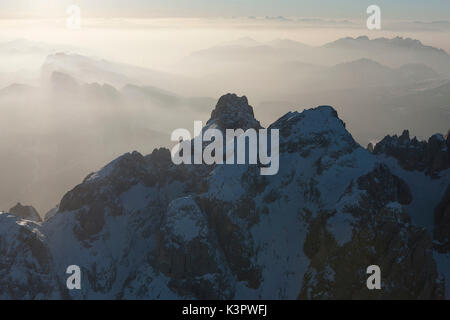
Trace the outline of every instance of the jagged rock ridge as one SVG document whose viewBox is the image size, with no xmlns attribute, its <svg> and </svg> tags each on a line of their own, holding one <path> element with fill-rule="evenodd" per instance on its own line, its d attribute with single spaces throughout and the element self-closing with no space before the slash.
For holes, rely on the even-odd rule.
<svg viewBox="0 0 450 320">
<path fill-rule="evenodd" d="M 161 299 L 184 298 L 214 299 L 231 298 L 239 299 L 352 298 L 416 298 L 437 299 L 445 297 L 449 289 L 447 260 L 433 249 L 432 230 L 415 226 L 410 216 L 412 206 L 421 204 L 407 171 L 399 171 L 384 155 L 372 154 L 356 143 L 332 107 L 322 106 L 300 112 L 290 112 L 268 127 L 280 129 L 280 170 L 276 176 L 260 176 L 258 165 L 217 165 L 208 167 L 204 165 L 173 165 L 168 149 L 157 149 L 145 157 L 136 151 L 121 156 L 97 172 L 86 177 L 83 182 L 64 195 L 56 214 L 41 225 L 28 223 L 38 241 L 40 263 L 48 265 L 45 273 L 33 275 L 39 279 L 31 281 L 51 283 L 52 290 L 31 287 L 18 293 L 6 293 L 3 298 L 86 298 Z M 207 126 L 215 125 L 219 128 L 260 128 L 245 97 L 226 95 L 220 99 Z M 6 238 L 16 244 L 15 254 L 26 259 L 31 259 L 25 245 L 35 241 L 22 235 L 30 232 L 8 214 L 0 214 L 0 226 L 9 224 L 0 234 L 0 249 L 9 251 L 10 245 L 2 246 Z M 65 290 L 65 267 L 77 263 L 83 271 L 82 290 Z M 383 289 L 379 291 L 367 291 L 365 270 L 371 263 L 382 267 Z M 13 287 L 26 275 L 11 277 L 3 272 L 0 282 Z M 14 268 L 16 262 L 1 255 L 0 262 Z M 436 179 L 444 181 L 449 178 L 449 170 L 442 170 Z M 428 205 L 426 214 L 432 215 L 437 202 Z M 426 173 L 417 172 L 424 180 Z"/>
<path fill-rule="evenodd" d="M 410 139 L 408 130 L 404 130 L 401 136 L 387 136 L 373 147 L 373 152 L 376 154 L 384 154 L 396 158 L 405 170 L 417 170 L 421 171 L 425 170 L 429 174 L 433 175 L 450 167 L 450 137 L 444 138 L 442 134 L 436 134 L 430 137 L 428 141 L 419 141 L 416 137 Z"/>
</svg>

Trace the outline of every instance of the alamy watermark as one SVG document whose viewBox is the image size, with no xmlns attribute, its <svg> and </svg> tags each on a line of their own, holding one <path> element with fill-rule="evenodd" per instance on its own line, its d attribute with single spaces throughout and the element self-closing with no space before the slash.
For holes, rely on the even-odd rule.
<svg viewBox="0 0 450 320">
<path fill-rule="evenodd" d="M 366 273 L 370 275 L 366 281 L 366 285 L 369 290 L 380 290 L 381 288 L 381 270 L 379 266 L 377 265 L 371 265 L 367 267 L 366 272 Z"/>
<path fill-rule="evenodd" d="M 248 164 L 261 164 L 260 175 L 274 175 L 278 173 L 279 167 L 279 129 L 261 129 L 257 130 L 250 128 L 245 131 L 242 129 L 225 129 L 225 140 L 221 130 L 209 128 L 203 131 L 202 121 L 194 121 L 194 139 L 192 139 L 191 133 L 186 129 L 180 128 L 173 131 L 170 140 L 179 142 L 172 148 L 171 155 L 173 163 L 177 165 L 182 164 L 224 164 L 228 165 L 239 164 L 246 164 L 248 159 Z M 210 142 L 205 147 L 204 142 Z"/>
<path fill-rule="evenodd" d="M 377 5 L 371 5 L 367 8 L 366 13 L 370 15 L 367 20 L 366 24 L 368 29 L 371 30 L 380 30 L 381 28 L 381 10 L 379 6 Z"/>
<path fill-rule="evenodd" d="M 75 30 L 81 29 L 81 9 L 79 6 L 75 5 L 72 4 L 67 7 L 66 12 L 67 16 L 66 21 L 66 26 L 68 29 Z"/>
<path fill-rule="evenodd" d="M 69 265 L 66 270 L 66 274 L 67 274 L 71 275 L 67 278 L 66 283 L 66 285 L 67 289 L 72 290 L 80 290 L 81 288 L 81 270 L 79 266 L 77 265 Z"/>
</svg>

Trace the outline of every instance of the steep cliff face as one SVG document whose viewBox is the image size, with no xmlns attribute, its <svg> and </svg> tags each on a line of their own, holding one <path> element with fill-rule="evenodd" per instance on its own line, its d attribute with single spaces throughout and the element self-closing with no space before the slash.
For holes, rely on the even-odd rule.
<svg viewBox="0 0 450 320">
<path fill-rule="evenodd" d="M 395 158 L 385 154 L 373 154 L 356 143 L 332 107 L 322 106 L 307 111 L 287 113 L 268 128 L 280 130 L 279 173 L 272 176 L 261 176 L 259 165 L 173 165 L 168 149 L 157 149 L 146 157 L 136 152 L 123 155 L 86 179 L 63 197 L 57 213 L 38 227 L 49 273 L 37 275 L 37 283 L 48 276 L 57 283 L 65 283 L 65 268 L 72 264 L 80 265 L 83 274 L 81 290 L 61 291 L 73 298 L 125 298 L 148 299 L 195 298 L 205 299 L 242 298 L 258 299 L 333 298 L 443 298 L 449 284 L 442 279 L 442 259 L 435 260 L 431 238 L 432 230 L 416 224 L 416 211 L 426 208 L 423 214 L 431 217 L 438 201 L 422 201 L 409 171 L 403 169 Z M 230 128 L 261 128 L 245 98 L 228 94 L 220 99 L 207 125 L 223 130 Z M 366 286 L 366 268 L 373 264 L 380 265 L 382 273 L 382 291 L 369 291 Z M 5 273 L 0 275 L 0 280 L 13 286 L 22 278 L 11 278 Z M 439 183 L 448 179 L 448 170 L 441 170 L 432 183 Z M 0 236 L 22 244 L 18 235 L 1 232 Z M 38 294 L 40 289 L 31 288 L 29 292 L 23 292 L 23 299 Z M 425 172 L 416 172 L 414 178 L 429 181 Z M 59 291 L 55 289 L 45 297 L 58 297 Z M 23 222 L 15 220 L 9 223 L 18 226 Z M 25 254 L 23 247 L 18 247 L 18 254 Z M 6 298 L 21 297 L 6 294 Z"/>
<path fill-rule="evenodd" d="M 0 299 L 53 299 L 62 298 L 63 294 L 60 284 L 57 280 L 57 273 L 53 266 L 53 260 L 45 236 L 42 232 L 40 226 L 30 221 L 22 220 L 16 216 L 5 213 L 0 213 Z"/>
<path fill-rule="evenodd" d="M 211 118 L 207 121 L 207 126 L 211 126 L 214 122 L 219 129 L 223 130 L 228 129 L 241 129 L 246 130 L 250 128 L 257 129 L 262 128 L 259 122 L 255 119 L 253 109 L 248 103 L 246 96 L 240 97 L 234 94 L 226 94 L 220 98 L 215 108 L 211 114 Z"/>
<path fill-rule="evenodd" d="M 305 275 L 299 298 L 318 299 L 377 299 L 381 298 L 400 299 L 415 299 L 444 298 L 445 284 L 438 276 L 436 265 L 432 255 L 432 243 L 430 235 L 424 230 L 412 225 L 409 216 L 402 206 L 411 202 L 411 195 L 405 182 L 393 175 L 385 165 L 379 165 L 371 172 L 358 178 L 355 184 L 349 185 L 349 193 L 340 200 L 345 203 L 347 198 L 356 196 L 357 200 L 344 205 L 341 210 L 330 212 L 322 212 L 311 224 L 304 249 L 312 261 Z M 371 265 L 378 265 L 383 272 L 383 290 L 371 291 L 355 284 L 362 283 L 368 278 L 364 269 Z M 346 226 L 347 230 L 340 229 L 340 237 L 346 235 L 345 239 L 334 236 L 330 231 L 341 225 Z"/>
<path fill-rule="evenodd" d="M 450 253 L 450 183 L 442 199 L 434 211 L 434 240 L 437 240 L 436 246 L 438 251 L 444 253 Z"/>
</svg>

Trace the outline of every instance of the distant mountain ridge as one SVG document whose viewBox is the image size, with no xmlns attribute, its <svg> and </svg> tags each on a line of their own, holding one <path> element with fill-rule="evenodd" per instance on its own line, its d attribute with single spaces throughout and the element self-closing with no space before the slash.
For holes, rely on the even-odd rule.
<svg viewBox="0 0 450 320">
<path fill-rule="evenodd" d="M 192 88 L 193 80 L 187 77 L 175 74 L 135 66 L 77 54 L 69 54 L 62 52 L 48 56 L 41 68 L 41 75 L 44 79 L 48 79 L 55 72 L 61 72 L 79 80 L 85 83 L 91 83 L 96 82 L 100 84 L 106 83 L 114 86 L 120 88 L 128 84 L 143 85 L 154 85 L 167 90 L 173 90 L 178 89 L 177 92 L 183 92 L 184 86 L 188 92 Z"/>
<path fill-rule="evenodd" d="M 257 42 L 252 39 L 242 39 L 238 41 L 213 47 L 195 52 L 182 63 L 195 65 L 200 58 L 219 62 L 219 58 L 224 63 L 242 63 L 252 58 L 256 61 L 283 61 L 296 60 L 305 63 L 316 64 L 333 65 L 360 59 L 369 59 L 390 67 L 397 68 L 405 64 L 423 64 L 446 76 L 450 76 L 450 57 L 445 50 L 431 46 L 424 45 L 421 41 L 409 38 L 396 37 L 391 39 L 387 38 L 378 38 L 370 39 L 366 36 L 360 36 L 355 38 L 349 37 L 339 39 L 321 46 L 309 46 L 293 40 L 283 39 L 276 39 L 267 43 Z"/>
<path fill-rule="evenodd" d="M 366 36 L 361 36 L 356 38 L 347 37 L 324 45 L 323 48 L 330 50 L 332 54 L 348 54 L 349 59 L 353 59 L 362 56 L 392 67 L 398 67 L 404 64 L 425 64 L 437 71 L 448 76 L 450 75 L 450 55 L 443 49 L 425 45 L 421 41 L 409 38 L 396 37 L 391 39 L 383 38 L 370 39 Z"/>
<path fill-rule="evenodd" d="M 360 36 L 355 38 L 349 37 L 339 39 L 333 42 L 328 43 L 323 46 L 330 48 L 335 47 L 352 47 L 356 49 L 364 48 L 366 50 L 368 45 L 373 48 L 377 48 L 381 46 L 403 49 L 409 49 L 429 51 L 433 51 L 437 53 L 443 54 L 448 56 L 447 52 L 443 49 L 425 45 L 419 40 L 408 38 L 399 37 L 391 38 L 385 38 L 383 37 L 379 38 L 371 39 L 367 36 Z"/>
</svg>

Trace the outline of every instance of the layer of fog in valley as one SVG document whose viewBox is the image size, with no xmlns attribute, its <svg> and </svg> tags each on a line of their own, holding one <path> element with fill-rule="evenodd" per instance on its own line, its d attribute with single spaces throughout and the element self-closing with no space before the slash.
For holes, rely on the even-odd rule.
<svg viewBox="0 0 450 320">
<path fill-rule="evenodd" d="M 77 31 L 43 28 L 5 27 L 0 38 L 0 131 L 0 180 L 0 209 L 7 210 L 19 201 L 36 207 L 41 215 L 56 205 L 63 194 L 81 182 L 83 178 L 123 153 L 136 150 L 147 155 L 157 146 L 171 146 L 170 133 L 180 127 L 191 129 L 195 120 L 207 121 L 218 97 L 228 92 L 246 95 L 254 108 L 256 117 L 265 127 L 289 111 L 331 104 L 346 123 L 348 130 L 359 143 L 364 146 L 389 134 L 400 134 L 404 129 L 424 140 L 436 132 L 446 133 L 450 123 L 450 57 L 443 48 L 450 48 L 444 40 L 450 29 L 433 30 L 427 25 L 404 25 L 385 31 L 373 32 L 354 26 L 338 25 L 333 27 L 291 26 L 262 22 L 257 26 L 244 23 L 186 22 L 186 29 L 178 19 L 172 27 L 170 21 L 159 21 L 160 25 L 140 22 L 133 26 L 121 23 L 104 29 L 96 25 Z"/>
</svg>

